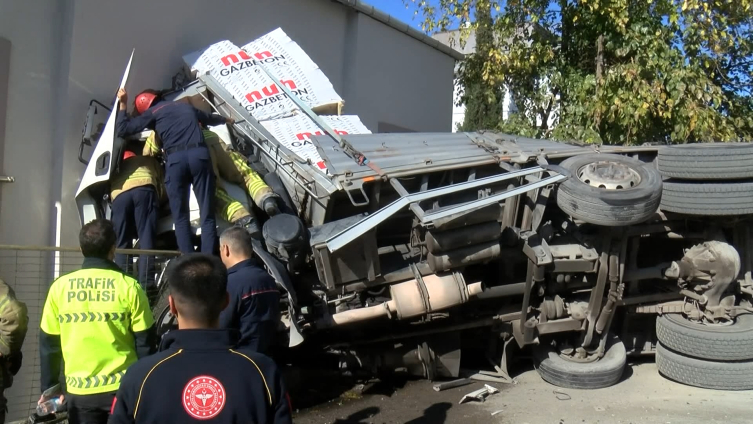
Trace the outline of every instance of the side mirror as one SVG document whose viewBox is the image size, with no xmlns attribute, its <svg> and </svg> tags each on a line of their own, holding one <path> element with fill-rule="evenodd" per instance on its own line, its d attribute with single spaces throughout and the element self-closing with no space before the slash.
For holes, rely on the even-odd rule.
<svg viewBox="0 0 753 424">
<path fill-rule="evenodd" d="M 81 142 L 79 148 L 79 153 L 78 158 L 81 163 L 88 166 L 89 160 L 84 158 L 84 146 L 94 147 L 100 135 L 105 123 L 106 115 L 104 119 L 96 119 L 100 116 L 98 112 L 98 107 L 104 108 L 108 113 L 112 110 L 95 99 L 92 99 L 89 104 L 84 123 Z"/>
</svg>

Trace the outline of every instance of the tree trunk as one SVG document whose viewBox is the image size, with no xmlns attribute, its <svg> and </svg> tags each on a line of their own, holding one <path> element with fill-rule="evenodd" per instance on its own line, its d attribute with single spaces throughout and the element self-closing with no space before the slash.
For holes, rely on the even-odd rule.
<svg viewBox="0 0 753 424">
<path fill-rule="evenodd" d="M 600 109 L 598 108 L 603 82 L 603 76 L 604 44 L 604 35 L 600 34 L 597 40 L 596 69 L 596 73 L 595 77 L 596 81 L 596 86 L 595 99 L 597 107 L 594 119 L 594 128 L 597 132 L 601 133 L 600 123 L 601 125 L 601 116 Z"/>
</svg>

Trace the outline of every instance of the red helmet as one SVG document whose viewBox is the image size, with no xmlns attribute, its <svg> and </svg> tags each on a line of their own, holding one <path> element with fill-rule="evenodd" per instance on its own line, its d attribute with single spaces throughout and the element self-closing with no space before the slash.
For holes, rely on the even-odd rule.
<svg viewBox="0 0 753 424">
<path fill-rule="evenodd" d="M 128 159 L 136 156 L 136 154 L 134 152 L 127 150 L 123 152 L 123 160 L 127 160 Z"/>
<path fill-rule="evenodd" d="M 154 94 L 145 92 L 138 95 L 135 100 L 135 107 L 139 114 L 142 114 L 150 107 L 157 96 Z"/>
</svg>

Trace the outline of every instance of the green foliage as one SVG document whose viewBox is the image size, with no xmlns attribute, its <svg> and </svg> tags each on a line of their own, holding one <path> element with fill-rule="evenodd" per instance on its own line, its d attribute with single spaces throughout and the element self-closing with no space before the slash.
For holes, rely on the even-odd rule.
<svg viewBox="0 0 753 424">
<path fill-rule="evenodd" d="M 489 50 L 494 47 L 494 37 L 493 20 L 489 8 L 481 8 L 476 14 L 476 40 L 478 47 L 477 52 L 460 65 L 460 72 L 463 82 L 459 87 L 461 91 L 460 102 L 465 105 L 464 123 L 458 128 L 462 131 L 472 131 L 483 128 L 495 128 L 501 119 L 502 107 L 504 92 L 501 87 L 487 84 L 484 77 L 487 65 L 486 58 L 489 54 Z"/>
<path fill-rule="evenodd" d="M 595 143 L 639 144 L 645 142 L 753 141 L 753 0 L 506 0 L 403 0 L 423 16 L 423 30 L 430 33 L 461 26 L 461 45 L 471 31 L 475 31 L 477 48 L 459 67 L 459 82 L 465 88 L 460 101 L 466 105 L 466 118 L 462 130 L 495 129 L 516 134 Z M 518 112 L 503 122 L 501 112 L 502 86 L 512 92 Z"/>
</svg>

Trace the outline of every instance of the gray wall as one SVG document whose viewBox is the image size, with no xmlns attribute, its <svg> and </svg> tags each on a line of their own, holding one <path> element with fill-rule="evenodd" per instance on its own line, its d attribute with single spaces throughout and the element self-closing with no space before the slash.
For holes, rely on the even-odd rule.
<svg viewBox="0 0 753 424">
<path fill-rule="evenodd" d="M 157 2 L 148 0 L 78 0 L 32 1 L 0 0 L 0 35 L 12 42 L 8 118 L 5 147 L 1 152 L 4 172 L 17 178 L 15 183 L 1 186 L 0 221 L 0 244 L 31 244 L 48 245 L 54 243 L 57 217 L 55 206 L 58 201 L 61 209 L 60 244 L 74 246 L 79 225 L 73 197 L 84 168 L 77 159 L 81 128 L 88 101 L 93 98 L 110 103 L 132 48 L 136 51 L 128 87 L 132 93 L 146 87 L 167 87 L 182 64 L 183 55 L 223 39 L 242 45 L 256 37 L 280 27 L 303 48 L 322 69 L 345 100 L 345 113 L 359 115 L 368 128 L 376 132 L 381 122 L 416 131 L 450 131 L 454 59 L 398 31 L 338 3 L 324 0 L 166 0 Z"/>
</svg>

